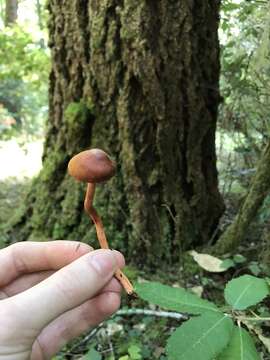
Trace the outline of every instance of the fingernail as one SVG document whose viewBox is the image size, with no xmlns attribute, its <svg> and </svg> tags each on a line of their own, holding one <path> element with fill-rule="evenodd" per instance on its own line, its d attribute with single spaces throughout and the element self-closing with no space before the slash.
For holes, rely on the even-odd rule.
<svg viewBox="0 0 270 360">
<path fill-rule="evenodd" d="M 99 250 L 96 252 L 91 254 L 89 258 L 91 264 L 95 269 L 101 276 L 106 276 L 110 275 L 114 273 L 117 267 L 115 257 L 112 251 L 110 250 Z"/>
<path fill-rule="evenodd" d="M 117 250 L 112 250 L 113 253 L 115 257 L 116 262 L 118 266 L 118 267 L 123 268 L 125 265 L 125 260 L 123 254 Z"/>
</svg>

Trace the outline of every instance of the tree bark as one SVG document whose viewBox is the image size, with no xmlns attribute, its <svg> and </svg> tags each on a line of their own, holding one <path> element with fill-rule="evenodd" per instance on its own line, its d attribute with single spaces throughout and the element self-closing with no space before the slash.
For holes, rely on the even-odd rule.
<svg viewBox="0 0 270 360">
<path fill-rule="evenodd" d="M 224 254 L 227 252 L 234 251 L 239 245 L 248 233 L 248 228 L 249 226 L 256 216 L 265 199 L 270 191 L 270 142 L 266 148 L 258 165 L 257 169 L 250 186 L 247 195 L 240 208 L 233 222 L 226 230 L 220 238 L 214 248 L 215 252 L 220 254 Z"/>
<path fill-rule="evenodd" d="M 11 25 L 15 23 L 16 23 L 17 19 L 18 4 L 18 0 L 6 0 L 5 13 L 5 26 Z"/>
<path fill-rule="evenodd" d="M 224 208 L 217 184 L 215 145 L 215 135 L 219 98 L 219 46 L 218 41 L 219 1 L 200 0 L 195 2 L 188 0 L 159 1 L 153 0 L 126 0 L 118 2 L 114 0 L 51 0 L 49 4 L 50 18 L 49 29 L 52 54 L 52 71 L 50 77 L 50 111 L 43 158 L 44 166 L 40 175 L 35 181 L 22 209 L 13 221 L 13 234 L 17 233 L 17 239 L 48 237 L 78 239 L 93 242 L 93 232 L 83 211 L 83 186 L 77 183 L 65 173 L 69 157 L 90 146 L 104 148 L 118 163 L 117 176 L 107 184 L 98 187 L 96 198 L 96 208 L 102 214 L 111 246 L 119 248 L 136 263 L 160 266 L 162 260 L 169 262 L 179 260 L 181 250 L 205 243 L 215 228 Z"/>
</svg>

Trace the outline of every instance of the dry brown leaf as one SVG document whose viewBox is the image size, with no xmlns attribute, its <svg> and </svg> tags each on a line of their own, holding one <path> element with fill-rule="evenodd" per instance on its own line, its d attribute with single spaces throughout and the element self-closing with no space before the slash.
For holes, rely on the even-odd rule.
<svg viewBox="0 0 270 360">
<path fill-rule="evenodd" d="M 227 268 L 221 265 L 225 262 L 224 261 L 211 255 L 207 254 L 199 253 L 193 250 L 189 252 L 189 253 L 197 263 L 200 267 L 209 272 L 213 272 L 217 273 L 226 271 L 228 269 Z"/>
</svg>

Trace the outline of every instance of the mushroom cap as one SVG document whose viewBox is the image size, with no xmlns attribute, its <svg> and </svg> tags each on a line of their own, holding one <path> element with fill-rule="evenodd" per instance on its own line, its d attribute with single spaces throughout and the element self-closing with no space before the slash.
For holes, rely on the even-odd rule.
<svg viewBox="0 0 270 360">
<path fill-rule="evenodd" d="M 79 153 L 73 157 L 69 162 L 68 166 L 68 170 L 69 174 L 78 180 L 89 183 L 97 183 L 105 181 L 111 178 L 115 174 L 116 170 L 116 165 L 103 150 L 97 149 L 91 149 Z"/>
</svg>

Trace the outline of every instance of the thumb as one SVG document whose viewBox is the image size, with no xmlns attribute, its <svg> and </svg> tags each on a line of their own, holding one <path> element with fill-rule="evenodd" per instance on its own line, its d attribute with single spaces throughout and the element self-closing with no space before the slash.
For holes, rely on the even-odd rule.
<svg viewBox="0 0 270 360">
<path fill-rule="evenodd" d="M 17 314 L 17 327 L 19 322 L 22 326 L 34 329 L 38 332 L 54 319 L 69 310 L 76 307 L 95 296 L 111 279 L 116 269 L 124 266 L 124 261 L 123 257 L 119 252 L 110 250 L 95 250 L 81 257 L 70 264 L 64 267 L 42 282 L 24 292 L 9 299 Z"/>
</svg>

